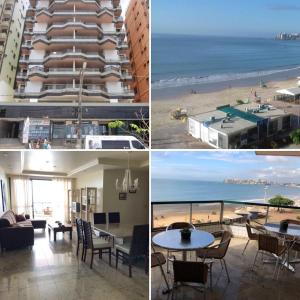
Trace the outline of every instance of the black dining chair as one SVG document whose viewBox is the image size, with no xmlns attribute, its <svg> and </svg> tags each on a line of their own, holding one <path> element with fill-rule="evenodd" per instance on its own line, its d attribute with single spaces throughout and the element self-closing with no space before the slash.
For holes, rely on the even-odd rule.
<svg viewBox="0 0 300 300">
<path fill-rule="evenodd" d="M 148 267 L 148 263 L 149 241 L 149 225 L 134 225 L 133 232 L 131 241 L 126 241 L 121 245 L 116 245 L 116 268 L 118 268 L 118 263 L 119 257 L 123 262 L 127 262 L 129 267 L 129 277 L 132 277 L 132 265 L 135 260 L 140 257 L 143 257 L 145 261 L 145 271 L 147 274 Z"/>
<path fill-rule="evenodd" d="M 99 258 L 102 258 L 102 254 L 104 253 L 108 253 L 109 255 L 109 265 L 111 265 L 111 255 L 112 241 L 109 239 L 104 239 L 98 238 L 94 239 L 92 235 L 92 231 L 90 222 L 82 221 L 83 225 L 84 237 L 84 243 L 83 243 L 85 251 L 84 252 L 84 263 L 86 260 L 87 249 L 91 249 L 91 257 L 90 268 L 92 269 L 93 264 L 94 254 L 99 254 Z"/>
<path fill-rule="evenodd" d="M 119 224 L 120 222 L 120 213 L 118 212 L 109 212 L 108 215 L 108 220 L 109 224 Z"/>
<path fill-rule="evenodd" d="M 84 242 L 83 229 L 82 220 L 76 218 L 75 223 L 76 223 L 77 239 L 77 247 L 76 256 L 78 256 L 80 244 L 82 244 L 83 246 Z M 82 248 L 82 255 L 81 259 L 83 260 L 84 252 L 84 245 Z"/>
</svg>

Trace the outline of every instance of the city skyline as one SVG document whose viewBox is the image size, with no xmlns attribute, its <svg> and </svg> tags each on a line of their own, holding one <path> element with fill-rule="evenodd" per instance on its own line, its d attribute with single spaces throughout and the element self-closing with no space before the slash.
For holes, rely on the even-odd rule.
<svg viewBox="0 0 300 300">
<path fill-rule="evenodd" d="M 167 0 L 152 0 L 152 33 L 158 33 L 204 35 L 231 36 L 260 37 L 273 37 L 280 32 L 297 32 L 298 26 L 297 21 L 300 8 L 299 2 L 295 0 L 289 0 L 282 3 L 282 1 L 254 0 L 250 2 L 246 1 L 233 0 L 225 1 L 216 0 L 212 1 L 206 0 L 190 0 L 187 6 L 185 2 L 178 0 L 171 1 Z M 171 20 L 175 22 L 166 22 L 166 19 Z M 180 18 L 180 22 L 174 21 Z"/>
<path fill-rule="evenodd" d="M 215 152 L 209 151 L 193 152 L 174 151 L 170 152 L 152 152 L 152 178 L 163 179 L 179 179 L 188 180 L 211 181 L 222 181 L 229 178 L 252 179 L 261 179 L 281 183 L 299 183 L 300 167 L 300 161 L 297 157 L 275 156 L 262 156 L 256 155 L 254 151 L 241 151 Z"/>
</svg>

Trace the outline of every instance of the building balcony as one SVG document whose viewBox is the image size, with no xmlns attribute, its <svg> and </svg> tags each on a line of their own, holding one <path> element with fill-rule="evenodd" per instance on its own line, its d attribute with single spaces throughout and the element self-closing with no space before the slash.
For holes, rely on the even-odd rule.
<svg viewBox="0 0 300 300">
<path fill-rule="evenodd" d="M 84 51 L 97 51 L 105 49 L 115 49 L 118 43 L 117 39 L 110 37 L 99 38 L 96 36 L 75 36 L 77 37 L 71 36 L 62 36 L 48 37 L 45 35 L 39 35 L 34 37 L 32 44 L 35 50 L 58 51 L 63 50 L 67 48 L 72 48 L 74 45 Z"/>
<path fill-rule="evenodd" d="M 7 38 L 7 34 L 3 32 L 4 33 L 0 33 L 0 41 L 5 41 Z"/>
<path fill-rule="evenodd" d="M 297 252 L 289 248 L 287 256 L 280 267 L 278 279 L 274 276 L 274 269 L 276 261 L 272 262 L 272 255 L 265 254 L 257 259 L 255 266 L 253 266 L 255 256 L 258 249 L 258 240 L 251 239 L 249 244 L 249 237 L 247 231 L 246 223 L 250 222 L 252 234 L 258 235 L 265 233 L 274 237 L 278 237 L 283 246 L 288 235 L 273 232 L 264 227 L 267 222 L 278 223 L 285 219 L 296 219 L 300 211 L 300 207 L 283 207 L 281 213 L 278 207 L 267 204 L 249 202 L 221 201 L 177 201 L 171 202 L 163 201 L 151 203 L 152 237 L 160 232 L 165 231 L 167 226 L 174 222 L 186 222 L 191 223 L 195 226 L 195 230 L 200 230 L 214 235 L 216 245 L 220 243 L 220 237 L 219 233 L 225 230 L 231 232 L 231 241 L 223 256 L 226 262 L 231 280 L 229 282 L 224 266 L 216 260 L 207 260 L 203 257 L 204 263 L 214 261 L 208 281 L 212 280 L 211 289 L 206 288 L 206 299 L 271 299 L 274 294 L 282 294 L 286 298 L 297 298 L 299 289 L 299 264 L 291 263 L 296 257 Z M 170 293 L 164 293 L 166 286 L 159 266 L 151 269 L 151 288 L 152 300 L 165 300 L 170 299 Z M 182 285 L 173 291 L 177 299 L 204 299 L 200 289 L 186 285 Z M 169 273 L 167 273 L 166 263 L 161 266 L 171 287 L 174 274 L 171 260 L 169 262 Z M 153 252 L 161 252 L 167 258 L 167 250 L 153 244 Z M 189 251 L 186 261 L 197 261 L 195 251 Z M 183 251 L 172 252 L 177 260 L 182 260 Z M 208 249 L 213 251 L 220 248 Z"/>
<path fill-rule="evenodd" d="M 37 81 L 52 82 L 54 78 L 54 80 L 64 79 L 63 80 L 75 78 L 79 78 L 80 74 L 80 69 L 66 68 L 49 68 L 47 69 L 43 67 L 36 66 L 29 68 L 27 74 L 28 78 L 32 81 Z M 86 79 L 94 82 L 119 81 L 124 76 L 131 76 L 128 74 L 122 73 L 121 69 L 118 67 L 111 66 L 107 66 L 99 69 L 97 68 L 87 68 L 84 73 Z"/>
<path fill-rule="evenodd" d="M 107 30 L 103 29 L 101 25 L 89 22 L 78 21 L 72 19 L 62 22 L 56 22 L 52 24 L 48 27 L 46 31 L 41 31 L 39 32 L 35 31 L 34 34 L 51 36 L 68 35 L 73 35 L 74 30 L 76 30 L 77 35 L 88 36 L 95 35 L 93 36 L 99 35 L 104 36 L 102 35 L 115 36 L 125 36 L 125 31 L 123 30 L 119 31 L 115 30 Z"/>
<path fill-rule="evenodd" d="M 109 7 L 105 6 L 102 5 L 101 1 L 97 0 L 51 0 L 53 1 L 49 1 L 49 5 L 48 10 L 51 12 L 59 10 L 66 10 L 73 9 L 74 5 L 75 2 L 76 4 L 76 10 L 88 9 L 91 10 L 96 11 L 100 9 L 106 8 L 109 9 L 113 9 L 113 6 Z"/>
<path fill-rule="evenodd" d="M 15 91 L 15 97 L 24 98 L 35 98 L 41 101 L 51 101 L 51 99 L 56 101 L 60 101 L 65 102 L 69 97 L 70 101 L 74 102 L 78 97 L 80 88 L 78 84 L 75 85 L 71 84 L 44 84 L 40 92 L 26 92 L 25 88 L 21 88 Z M 88 85 L 83 85 L 82 90 L 83 101 L 90 102 L 108 102 L 112 99 L 119 99 L 122 101 L 130 102 L 134 97 L 133 91 L 125 87 L 120 91 L 116 93 L 112 93 L 108 91 L 104 85 L 90 84 L 86 84 Z"/>
<path fill-rule="evenodd" d="M 69 64 L 71 66 L 73 65 L 73 61 L 82 65 L 82 61 L 92 62 L 95 67 L 100 67 L 106 65 L 112 64 L 117 65 L 126 65 L 130 63 L 129 59 L 126 56 L 122 55 L 115 59 L 106 59 L 102 51 L 96 52 L 84 52 L 79 49 L 71 50 L 73 49 L 69 49 L 64 51 L 47 52 L 43 59 L 30 59 L 28 64 L 41 64 L 47 67 L 56 66 L 56 67 L 60 66 L 65 66 Z"/>
<path fill-rule="evenodd" d="M 109 10 L 105 8 L 100 11 L 101 12 L 91 11 L 76 11 L 74 12 L 73 10 L 67 11 L 56 11 L 52 13 L 47 10 L 48 9 L 43 9 L 36 13 L 36 21 L 39 23 L 62 22 L 65 21 L 66 17 L 68 19 L 70 18 L 79 17 L 81 21 L 91 22 L 96 24 L 107 23 L 112 23 L 114 18 L 114 17 L 113 13 Z"/>
<path fill-rule="evenodd" d="M 29 16 L 25 18 L 25 22 L 34 23 L 35 21 L 35 17 L 33 17 Z"/>
<path fill-rule="evenodd" d="M 0 24 L 0 28 L 4 29 L 8 29 L 9 28 L 10 22 L 8 21 L 1 21 Z"/>
</svg>

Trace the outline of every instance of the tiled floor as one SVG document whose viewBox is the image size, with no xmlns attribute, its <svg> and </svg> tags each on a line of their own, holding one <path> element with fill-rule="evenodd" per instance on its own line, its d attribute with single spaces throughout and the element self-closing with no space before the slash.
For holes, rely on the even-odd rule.
<svg viewBox="0 0 300 300">
<path fill-rule="evenodd" d="M 94 265 L 92 271 L 89 267 L 90 256 L 88 253 L 86 264 L 76 257 L 76 237 L 74 233 L 73 238 L 73 244 L 69 240 L 69 235 L 65 233 L 65 238 L 62 240 L 61 233 L 57 235 L 57 242 L 49 241 L 47 232 L 36 230 L 35 235 L 35 244 L 32 250 L 26 249 L 5 252 L 0 258 L 0 300 L 20 299 L 25 300 L 45 299 L 65 300 L 72 299 L 123 300 L 148 299 L 148 277 L 142 268 L 133 267 L 133 278 L 128 277 L 128 268 L 124 265 L 120 264 L 120 269 L 116 270 L 114 266 L 115 261 L 113 257 L 112 262 L 113 267 L 109 267 L 107 255 L 103 254 L 103 260 L 99 260 L 97 256 L 94 259 Z"/>
<path fill-rule="evenodd" d="M 249 245 L 243 257 L 241 254 L 246 243 L 245 239 L 234 238 L 231 242 L 226 258 L 227 265 L 229 269 L 229 273 L 232 281 L 228 284 L 225 271 L 221 272 L 221 268 L 219 263 L 215 263 L 213 274 L 213 288 L 211 292 L 208 288 L 206 299 L 221 299 L 232 300 L 236 299 L 247 300 L 300 300 L 300 264 L 296 264 L 296 273 L 292 273 L 284 269 L 281 273 L 278 281 L 272 279 L 272 273 L 274 269 L 274 264 L 260 264 L 261 260 L 260 255 L 258 258 L 258 265 L 253 272 L 251 269 L 257 247 L 254 241 Z M 153 268 L 152 273 L 151 287 L 152 293 L 152 300 L 164 300 L 171 299 L 171 294 L 163 295 L 161 291 L 165 288 L 159 268 Z M 202 293 L 191 287 L 180 287 L 174 294 L 174 299 L 188 300 L 191 299 L 199 300 L 204 299 Z M 171 272 L 168 277 L 170 283 L 172 279 Z"/>
</svg>

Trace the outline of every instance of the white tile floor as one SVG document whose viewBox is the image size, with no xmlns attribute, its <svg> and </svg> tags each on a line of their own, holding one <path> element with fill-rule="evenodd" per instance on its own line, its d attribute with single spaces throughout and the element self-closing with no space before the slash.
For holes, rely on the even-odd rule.
<svg viewBox="0 0 300 300">
<path fill-rule="evenodd" d="M 88 299 L 131 300 L 148 299 L 148 275 L 145 274 L 143 267 L 133 267 L 133 278 L 128 277 L 128 266 L 120 264 L 119 270 L 115 270 L 115 261 L 112 257 L 112 267 L 109 266 L 107 255 L 103 254 L 103 260 L 98 259 L 98 257 L 94 257 L 94 265 L 92 271 L 89 267 L 90 256 L 88 253 L 86 263 L 80 261 L 82 260 L 76 257 L 76 234 L 73 234 L 73 240 L 72 244 L 67 233 L 63 240 L 61 233 L 57 235 L 57 242 L 49 241 L 47 232 L 35 230 L 35 244 L 32 250 L 26 249 L 7 251 L 0 256 L 0 299 L 6 300 L 15 299 L 29 300 L 42 299 L 49 300 Z"/>
</svg>

